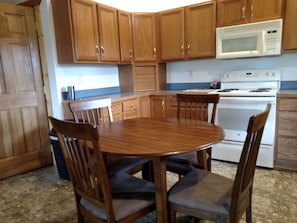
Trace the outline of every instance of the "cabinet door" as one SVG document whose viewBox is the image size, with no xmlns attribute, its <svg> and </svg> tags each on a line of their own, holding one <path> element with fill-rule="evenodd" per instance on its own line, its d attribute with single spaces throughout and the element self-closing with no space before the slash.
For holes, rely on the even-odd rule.
<svg viewBox="0 0 297 223">
<path fill-rule="evenodd" d="M 98 9 L 98 22 L 99 26 L 100 46 L 100 51 L 101 61 L 106 62 L 119 62 L 120 60 L 119 34 L 118 27 L 118 18 L 117 9 L 111 7 L 105 6 L 98 4 L 97 11 Z"/>
<path fill-rule="evenodd" d="M 123 120 L 123 114 L 122 103 L 121 101 L 119 102 L 112 102 L 112 108 L 113 120 L 116 121 Z"/>
<path fill-rule="evenodd" d="M 283 49 L 286 50 L 296 50 L 297 48 L 297 2 L 296 0 L 288 0 L 286 1 L 285 16 L 284 21 L 283 40 Z"/>
<path fill-rule="evenodd" d="M 217 10 L 218 8 L 217 15 L 217 20 L 218 26 L 225 26 L 237 24 L 241 23 L 245 20 L 247 15 L 246 8 L 246 1 L 248 0 L 218 0 L 217 3 Z"/>
<path fill-rule="evenodd" d="M 150 118 L 151 116 L 151 112 L 150 99 L 149 95 L 144 95 L 146 96 L 141 96 L 139 97 L 140 109 L 140 117 L 146 117 Z"/>
<path fill-rule="evenodd" d="M 130 62 L 132 59 L 132 42 L 131 23 L 131 18 L 130 13 L 123 11 L 118 10 L 118 15 L 119 31 L 120 47 L 121 61 L 124 62 Z"/>
<path fill-rule="evenodd" d="M 97 61 L 100 59 L 98 49 L 99 45 L 99 38 L 97 17 L 96 2 L 91 1 L 87 0 L 71 0 L 72 23 L 73 29 L 73 33 L 75 56 L 75 60 L 80 61 Z"/>
<path fill-rule="evenodd" d="M 159 24 L 160 56 L 160 60 L 165 61 L 180 59 L 183 59 L 185 51 L 184 46 L 184 7 L 176 9 L 165 11 L 159 13 Z"/>
<path fill-rule="evenodd" d="M 208 57 L 215 56 L 215 40 L 216 18 L 216 6 L 215 2 L 207 2 L 207 3 L 186 7 L 186 36 L 185 34 L 186 40 L 186 57 L 191 58 Z"/>
<path fill-rule="evenodd" d="M 250 0 L 250 5 L 248 6 L 250 11 L 250 22 L 254 22 L 268 20 L 280 18 L 282 17 L 282 4 L 283 0 Z M 295 16 L 296 18 L 296 13 Z"/>
<path fill-rule="evenodd" d="M 137 66 L 133 66 L 134 72 L 133 70 L 134 76 L 134 91 L 138 92 L 139 91 L 154 91 L 157 89 L 156 84 L 156 67 L 153 65 L 135 65 Z"/>
<path fill-rule="evenodd" d="M 166 117 L 166 100 L 165 96 L 150 95 L 151 111 L 151 117 L 157 119 L 165 119 Z"/>
<path fill-rule="evenodd" d="M 155 14 L 151 13 L 133 13 L 132 16 L 132 24 L 133 46 L 133 51 L 134 61 L 144 62 L 145 61 L 156 61 L 157 54 L 156 43 L 156 33 Z"/>
</svg>

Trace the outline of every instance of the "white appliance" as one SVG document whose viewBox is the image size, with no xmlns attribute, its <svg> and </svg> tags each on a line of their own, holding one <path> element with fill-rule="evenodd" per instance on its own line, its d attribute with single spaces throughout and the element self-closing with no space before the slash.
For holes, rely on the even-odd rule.
<svg viewBox="0 0 297 223">
<path fill-rule="evenodd" d="M 277 19 L 266 21 L 232 26 L 222 27 L 216 29 L 216 58 L 221 59 L 233 58 L 254 57 L 266 56 L 277 55 L 281 54 L 282 30 L 282 19 Z"/>
<path fill-rule="evenodd" d="M 229 161 L 234 162 L 238 162 L 240 157 L 246 135 L 246 133 L 249 117 L 263 111 L 268 103 L 272 105 L 270 113 L 264 129 L 257 162 L 257 166 L 273 168 L 274 164 L 274 149 L 275 139 L 276 117 L 276 94 L 280 87 L 281 72 L 277 70 L 246 70 L 242 71 L 236 71 L 224 73 L 221 76 L 221 89 L 215 90 L 208 93 L 216 93 L 220 94 L 220 100 L 217 107 L 216 119 L 215 122 L 224 129 L 225 137 L 223 141 L 213 146 L 213 150 L 212 155 L 213 159 Z"/>
</svg>

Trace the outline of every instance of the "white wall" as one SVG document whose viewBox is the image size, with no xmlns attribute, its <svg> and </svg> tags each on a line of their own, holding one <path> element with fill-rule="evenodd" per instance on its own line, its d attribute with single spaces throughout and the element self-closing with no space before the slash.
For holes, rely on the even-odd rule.
<svg viewBox="0 0 297 223">
<path fill-rule="evenodd" d="M 228 71 L 250 69 L 277 69 L 281 70 L 282 74 L 282 80 L 297 80 L 297 53 L 291 53 L 289 54 L 284 54 L 280 56 L 257 58 L 234 59 L 222 60 L 210 59 L 182 62 L 167 63 L 167 83 L 180 83 L 203 82 L 210 82 L 214 80 L 219 80 L 220 74 L 223 72 Z"/>
</svg>

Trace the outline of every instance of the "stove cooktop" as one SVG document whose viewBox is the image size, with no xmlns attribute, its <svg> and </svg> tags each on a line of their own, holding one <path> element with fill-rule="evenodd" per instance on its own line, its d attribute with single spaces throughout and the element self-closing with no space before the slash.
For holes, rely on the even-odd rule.
<svg viewBox="0 0 297 223">
<path fill-rule="evenodd" d="M 227 89 L 219 89 L 208 92 L 212 94 L 216 93 L 221 95 L 222 96 L 244 96 L 248 97 L 249 96 L 254 97 L 259 96 L 257 97 L 264 96 L 276 96 L 278 89 L 266 88 L 247 89 L 229 88 L 225 88 Z"/>
</svg>

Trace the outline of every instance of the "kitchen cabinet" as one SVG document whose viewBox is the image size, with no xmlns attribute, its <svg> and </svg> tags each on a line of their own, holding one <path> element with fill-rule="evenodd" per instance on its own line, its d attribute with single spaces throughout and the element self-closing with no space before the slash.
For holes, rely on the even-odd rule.
<svg viewBox="0 0 297 223">
<path fill-rule="evenodd" d="M 165 119 L 166 117 L 166 96 L 160 95 L 152 95 L 150 96 L 151 112 L 151 117 L 157 119 Z"/>
<path fill-rule="evenodd" d="M 151 117 L 151 111 L 150 100 L 150 96 L 148 95 L 144 95 L 139 97 L 140 109 L 140 117 L 147 117 L 147 118 Z"/>
<path fill-rule="evenodd" d="M 275 163 L 275 167 L 280 168 L 288 169 L 297 170 L 297 134 L 296 136 L 297 128 L 297 94 L 291 94 L 279 93 L 277 101 L 278 105 L 277 118 L 277 127 L 278 125 L 277 132 L 276 150 Z"/>
<path fill-rule="evenodd" d="M 283 0 L 217 0 L 217 27 L 226 26 L 240 24 L 245 23 L 262 21 L 266 20 L 277 19 L 282 17 L 283 5 Z"/>
<path fill-rule="evenodd" d="M 151 108 L 151 117 L 154 118 L 159 119 L 172 118 L 176 118 L 177 110 L 177 106 L 176 95 L 152 95 L 150 96 Z"/>
<path fill-rule="evenodd" d="M 119 30 L 120 48 L 121 58 L 121 62 L 131 62 L 133 57 L 132 44 L 132 35 L 131 18 L 131 14 L 129 13 L 124 11 L 118 10 L 118 16 Z"/>
<path fill-rule="evenodd" d="M 134 92 L 153 91 L 166 89 L 166 64 L 152 63 L 134 63 L 131 65 L 119 65 L 119 79 L 121 92 Z"/>
<path fill-rule="evenodd" d="M 295 0 L 286 0 L 285 11 L 284 23 L 283 32 L 283 50 L 297 50 L 297 5 L 297 1 Z"/>
<path fill-rule="evenodd" d="M 52 7 L 54 24 L 56 41 L 58 62 L 61 63 L 87 63 L 110 62 L 118 62 L 120 59 L 117 11 L 110 7 L 102 5 L 90 0 L 52 0 Z"/>
<path fill-rule="evenodd" d="M 120 44 L 119 40 L 118 19 L 118 14 L 117 9 L 111 7 L 105 6 L 101 4 L 97 4 L 98 19 L 99 29 L 100 54 L 100 58 L 102 62 L 119 62 L 120 60 Z"/>
<path fill-rule="evenodd" d="M 142 62 L 157 61 L 157 51 L 156 28 L 156 17 L 155 13 L 132 13 L 132 28 L 133 50 L 133 57 L 135 62 Z"/>
<path fill-rule="evenodd" d="M 191 59 L 203 57 L 215 57 L 215 39 L 216 17 L 216 3 L 213 1 L 202 3 L 185 7 L 159 12 L 159 20 L 160 60 L 165 61 L 185 59 Z"/>
</svg>

